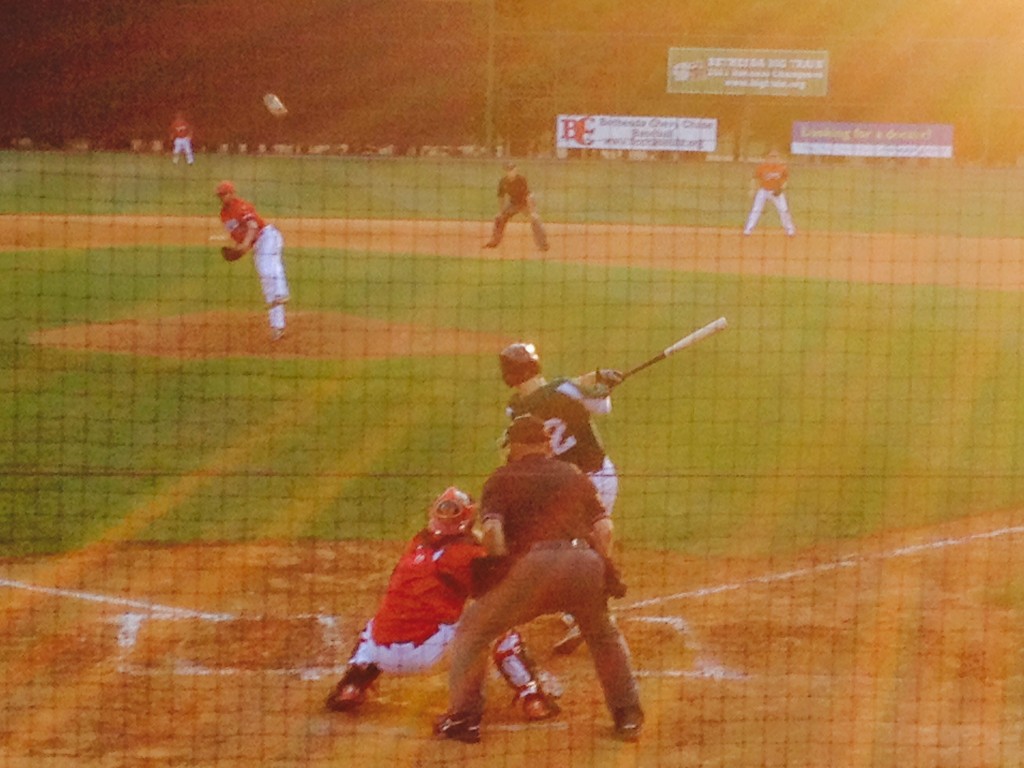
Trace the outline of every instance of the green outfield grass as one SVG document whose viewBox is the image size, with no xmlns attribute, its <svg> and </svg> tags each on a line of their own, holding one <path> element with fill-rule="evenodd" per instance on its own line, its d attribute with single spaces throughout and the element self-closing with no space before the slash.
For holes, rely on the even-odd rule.
<svg viewBox="0 0 1024 768">
<path fill-rule="evenodd" d="M 538 260 L 516 262 L 289 248 L 289 279 L 305 310 L 319 310 L 530 337 L 539 343 L 549 373 L 576 373 L 598 365 L 628 366 L 719 314 L 729 317 L 731 330 L 694 351 L 651 369 L 616 392 L 614 412 L 600 424 L 623 478 L 616 525 L 624 542 L 703 553 L 763 556 L 895 528 L 929 524 L 1019 503 L 1024 489 L 1024 405 L 1020 351 L 1024 314 L 1019 293 L 672 272 Z M 358 361 L 245 360 L 187 361 L 56 351 L 27 343 L 31 331 L 65 324 L 208 310 L 259 308 L 253 274 L 222 269 L 203 248 L 106 248 L 0 253 L 6 295 L 0 311 L 0 466 L 0 556 L 78 548 L 129 519 L 141 520 L 131 537 L 167 541 L 264 537 L 405 538 L 421 520 L 421 508 L 452 481 L 476 492 L 497 461 L 505 395 L 493 355 Z M 202 157 L 191 170 L 148 156 L 0 154 L 0 210 L 7 212 L 216 214 L 211 183 L 228 175 L 273 215 L 486 219 L 493 210 L 493 162 Z M 950 169 L 820 168 L 800 170 L 793 194 L 796 213 L 834 230 L 1019 234 L 1020 182 L 1005 173 Z M 563 163 L 524 162 L 550 220 L 735 225 L 745 212 L 745 167 L 694 163 Z"/>
<path fill-rule="evenodd" d="M 40 213 L 202 215 L 216 209 L 213 188 L 222 177 L 236 180 L 242 193 L 280 216 L 485 220 L 494 216 L 496 184 L 502 172 L 499 162 L 491 160 L 315 156 L 200 155 L 194 167 L 172 166 L 167 156 L 103 153 L 77 154 L 0 152 L 0 213 Z M 1024 237 L 1024 174 L 1011 170 L 964 168 L 943 162 L 877 160 L 858 163 L 817 163 L 796 157 L 791 168 L 790 201 L 799 228 L 845 232 L 901 232 L 1003 237 Z M 539 200 L 544 219 L 553 222 L 603 222 L 728 227 L 741 227 L 750 202 L 746 192 L 752 164 L 674 160 L 650 162 L 524 159 L 519 162 Z"/>
</svg>

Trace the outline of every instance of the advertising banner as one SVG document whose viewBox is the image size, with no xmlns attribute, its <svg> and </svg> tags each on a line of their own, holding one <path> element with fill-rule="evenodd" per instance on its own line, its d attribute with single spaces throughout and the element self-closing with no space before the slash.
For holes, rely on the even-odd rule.
<svg viewBox="0 0 1024 768">
<path fill-rule="evenodd" d="M 708 118 L 619 116 L 603 115 L 558 115 L 556 123 L 556 144 L 558 148 L 573 149 L 665 151 L 685 152 L 715 152 L 717 145 L 717 120 Z"/>
<path fill-rule="evenodd" d="M 794 122 L 792 130 L 791 154 L 857 157 L 919 158 L 953 158 L 953 126 L 948 124 L 905 124 L 883 123 L 817 122 Z"/>
<path fill-rule="evenodd" d="M 669 48 L 667 93 L 694 94 L 789 96 L 826 96 L 828 87 L 828 51 L 685 48 Z"/>
</svg>

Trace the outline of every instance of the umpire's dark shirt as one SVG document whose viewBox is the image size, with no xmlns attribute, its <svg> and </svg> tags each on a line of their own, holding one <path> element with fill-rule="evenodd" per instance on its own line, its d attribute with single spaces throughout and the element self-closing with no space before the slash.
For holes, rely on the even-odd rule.
<svg viewBox="0 0 1024 768">
<path fill-rule="evenodd" d="M 529 195 L 529 191 L 528 184 L 525 177 L 521 175 L 517 175 L 513 177 L 505 176 L 500 179 L 498 187 L 498 197 L 508 196 L 512 204 L 519 206 L 524 205 Z"/>
<path fill-rule="evenodd" d="M 534 542 L 545 540 L 563 540 L 588 537 L 595 522 L 607 515 L 590 480 L 574 465 L 544 455 L 530 455 L 507 464 L 497 469 L 484 484 L 481 497 L 482 520 L 497 519 L 501 521 L 509 554 L 514 556 L 527 551 Z"/>
</svg>

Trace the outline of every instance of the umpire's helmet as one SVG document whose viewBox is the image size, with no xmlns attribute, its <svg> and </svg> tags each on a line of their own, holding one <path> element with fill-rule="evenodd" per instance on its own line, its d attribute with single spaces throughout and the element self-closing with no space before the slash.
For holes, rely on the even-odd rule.
<svg viewBox="0 0 1024 768">
<path fill-rule="evenodd" d="M 508 346 L 500 353 L 499 358 L 503 381 L 510 387 L 515 387 L 539 374 L 541 370 L 539 357 L 533 344 L 529 343 L 517 342 Z"/>
<path fill-rule="evenodd" d="M 429 510 L 428 529 L 435 538 L 464 534 L 472 528 L 476 515 L 476 506 L 469 495 L 453 486 L 448 488 L 434 500 Z"/>
</svg>

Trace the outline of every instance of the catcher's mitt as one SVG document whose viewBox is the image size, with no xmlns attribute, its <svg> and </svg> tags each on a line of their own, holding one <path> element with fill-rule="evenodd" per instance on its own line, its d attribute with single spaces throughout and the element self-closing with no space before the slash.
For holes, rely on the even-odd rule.
<svg viewBox="0 0 1024 768">
<path fill-rule="evenodd" d="M 220 250 L 222 256 L 225 261 L 232 262 L 237 260 L 242 257 L 243 251 L 231 246 L 223 246 Z"/>
</svg>

